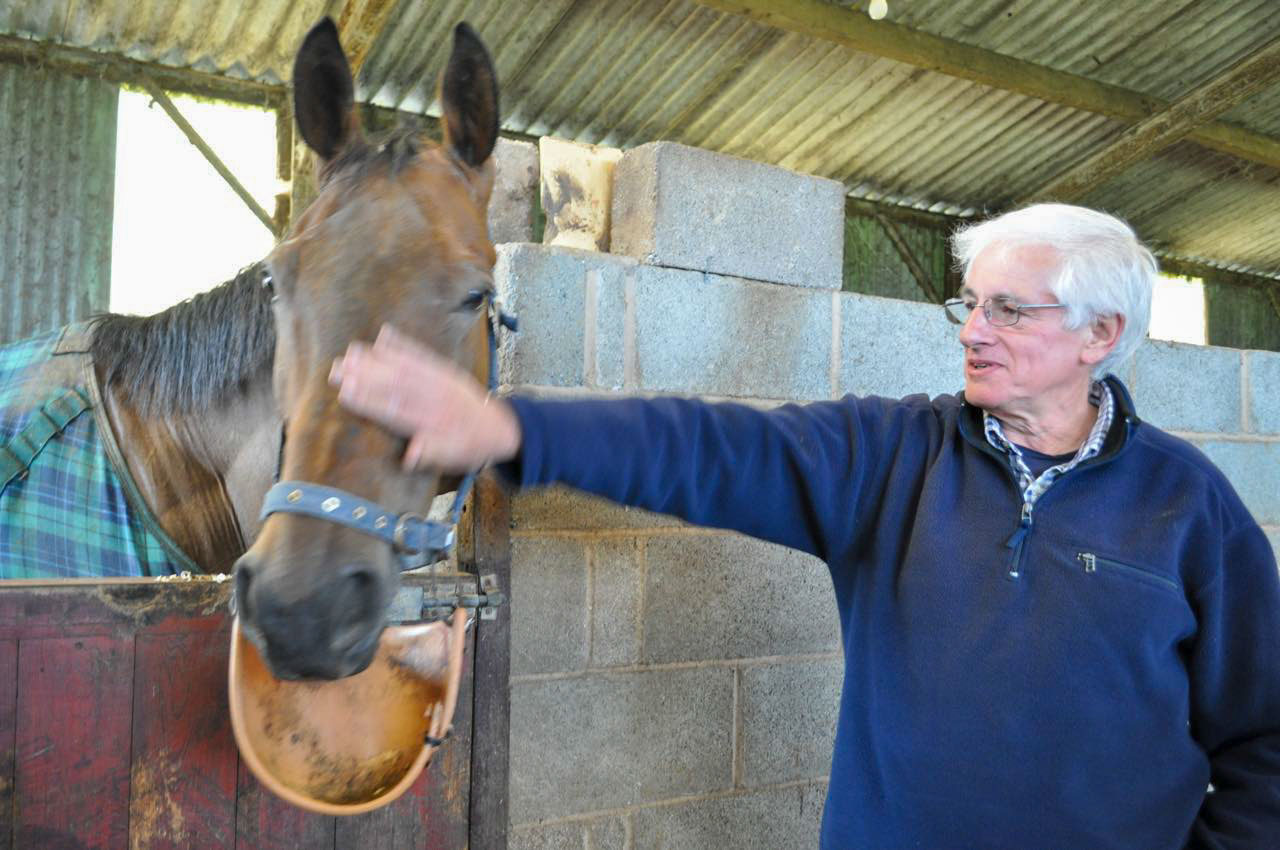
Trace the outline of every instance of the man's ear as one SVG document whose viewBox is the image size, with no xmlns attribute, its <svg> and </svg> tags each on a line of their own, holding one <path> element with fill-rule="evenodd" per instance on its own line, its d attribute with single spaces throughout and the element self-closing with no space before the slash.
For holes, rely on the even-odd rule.
<svg viewBox="0 0 1280 850">
<path fill-rule="evenodd" d="M 1115 346 L 1126 325 L 1125 317 L 1119 314 L 1096 317 L 1090 324 L 1084 349 L 1081 356 L 1083 361 L 1089 365 L 1095 365 L 1109 355 Z"/>
</svg>

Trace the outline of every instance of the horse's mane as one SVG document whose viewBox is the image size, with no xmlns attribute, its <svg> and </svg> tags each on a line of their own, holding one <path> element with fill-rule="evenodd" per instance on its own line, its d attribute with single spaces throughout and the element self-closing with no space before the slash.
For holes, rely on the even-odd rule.
<svg viewBox="0 0 1280 850">
<path fill-rule="evenodd" d="M 150 317 L 110 314 L 95 316 L 90 351 L 106 385 L 122 386 L 143 415 L 200 412 L 246 392 L 251 383 L 270 374 L 276 340 L 269 293 L 261 284 L 262 264 L 256 263 L 241 270 L 235 278 Z"/>
</svg>

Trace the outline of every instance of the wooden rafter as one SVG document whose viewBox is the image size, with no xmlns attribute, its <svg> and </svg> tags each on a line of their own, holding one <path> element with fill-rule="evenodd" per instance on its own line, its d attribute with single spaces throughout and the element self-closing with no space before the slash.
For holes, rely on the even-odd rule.
<svg viewBox="0 0 1280 850">
<path fill-rule="evenodd" d="M 281 234 L 272 218 L 259 204 L 185 118 L 158 84 L 149 78 L 144 76 L 139 78 L 139 82 L 152 98 L 165 112 L 229 186 L 241 199 L 255 216 L 276 236 Z"/>
<path fill-rule="evenodd" d="M 353 76 L 357 76 L 377 39 L 397 4 L 397 0 L 346 0 L 336 16 L 339 33 Z"/>
<path fill-rule="evenodd" d="M 916 258 L 911 248 L 892 220 L 880 212 L 875 212 L 874 217 L 891 242 L 921 290 L 929 300 L 935 303 L 941 303 L 944 299 L 928 273 Z"/>
<path fill-rule="evenodd" d="M 1146 157 L 1188 135 L 1198 127 L 1230 109 L 1238 103 L 1280 80 L 1280 36 L 1212 79 L 1198 86 L 1159 112 L 1131 127 L 1109 144 L 1064 171 L 1023 200 L 1045 199 L 1072 200 L 1086 195 L 1134 162 Z"/>
<path fill-rule="evenodd" d="M 284 92 L 281 87 L 253 81 L 237 79 L 217 74 L 147 63 L 112 54 L 70 46 L 0 35 L 0 62 L 30 68 L 46 68 L 65 73 L 138 86 L 144 77 L 152 80 L 168 91 L 176 91 L 275 109 L 283 99 Z"/>
<path fill-rule="evenodd" d="M 747 16 L 764 24 L 841 45 L 865 53 L 1050 102 L 1131 122 L 1142 120 L 1166 108 L 1166 101 L 1124 88 L 1044 66 L 886 21 L 873 21 L 863 13 L 815 0 L 696 0 L 700 4 L 718 11 Z M 1194 129 L 1187 136 L 1203 146 L 1280 169 L 1280 140 L 1227 123 L 1213 122 Z"/>
<path fill-rule="evenodd" d="M 396 5 L 398 0 L 346 0 L 334 16 L 352 74 L 356 78 Z M 311 202 L 317 193 L 313 159 L 309 150 L 299 137 L 295 137 L 288 163 L 290 194 L 288 205 L 291 218 L 300 214 Z"/>
</svg>

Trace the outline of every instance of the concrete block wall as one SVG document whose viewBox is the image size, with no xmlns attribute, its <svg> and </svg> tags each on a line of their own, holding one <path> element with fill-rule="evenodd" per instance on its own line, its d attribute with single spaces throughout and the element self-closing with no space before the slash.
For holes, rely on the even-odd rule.
<svg viewBox="0 0 1280 850">
<path fill-rule="evenodd" d="M 510 845 L 519 850 L 558 847 L 631 850 L 665 847 L 806 848 L 816 847 L 841 681 L 839 629 L 826 568 L 816 559 L 786 549 L 555 488 L 516 495 L 513 506 Z M 779 284 L 702 268 L 666 268 L 656 256 L 632 257 L 529 244 L 500 245 L 496 277 L 502 299 L 521 316 L 521 333 L 503 340 L 501 380 L 515 391 L 548 395 L 677 393 L 763 405 L 863 394 L 953 393 L 962 386 L 960 343 L 939 306 L 841 292 L 827 285 Z M 1280 549 L 1280 354 L 1150 343 L 1123 369 L 1144 419 L 1193 440 L 1223 468 Z M 715 183 L 717 157 L 704 157 L 708 174 L 683 175 L 690 187 Z M 815 221 L 834 211 L 825 201 L 806 214 Z M 691 244 L 706 221 L 686 221 Z"/>
</svg>

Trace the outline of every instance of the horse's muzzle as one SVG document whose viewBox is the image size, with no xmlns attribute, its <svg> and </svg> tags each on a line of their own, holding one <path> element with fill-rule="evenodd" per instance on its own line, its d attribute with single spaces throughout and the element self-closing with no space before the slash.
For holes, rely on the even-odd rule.
<svg viewBox="0 0 1280 850">
<path fill-rule="evenodd" d="M 386 603 L 394 592 L 393 579 L 371 565 L 351 564 L 334 571 L 331 579 L 316 584 L 310 592 L 299 593 L 299 588 L 313 584 L 291 579 L 288 572 L 270 574 L 249 553 L 236 562 L 236 608 L 245 635 L 254 643 L 273 675 L 281 679 L 338 679 L 363 671 L 372 661 L 385 620 Z"/>
</svg>

